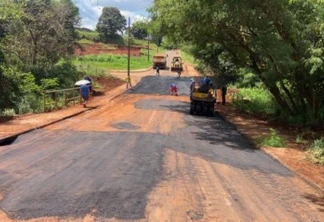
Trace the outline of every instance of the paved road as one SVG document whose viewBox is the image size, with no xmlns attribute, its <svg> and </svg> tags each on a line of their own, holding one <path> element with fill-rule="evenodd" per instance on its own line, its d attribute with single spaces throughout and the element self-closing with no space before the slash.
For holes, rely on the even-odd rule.
<svg viewBox="0 0 324 222">
<path fill-rule="evenodd" d="M 188 93 L 189 89 L 189 76 L 178 80 L 164 70 L 160 77 L 150 76 L 144 77 L 138 86 L 105 105 L 78 116 L 21 136 L 10 145 L 0 147 L 0 221 L 39 219 L 36 221 L 268 221 L 323 221 L 323 207 L 314 201 L 318 192 L 281 165 L 262 152 L 257 150 L 228 123 L 216 114 L 214 118 L 188 115 L 189 109 Z M 180 97 L 168 96 L 168 86 L 173 82 L 177 82 L 180 89 Z"/>
</svg>

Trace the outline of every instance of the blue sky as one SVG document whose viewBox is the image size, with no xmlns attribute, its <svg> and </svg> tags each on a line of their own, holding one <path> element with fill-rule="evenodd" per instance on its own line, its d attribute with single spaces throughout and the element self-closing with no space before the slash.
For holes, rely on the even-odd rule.
<svg viewBox="0 0 324 222">
<path fill-rule="evenodd" d="M 131 23 L 137 20 L 148 16 L 146 9 L 152 5 L 153 0 L 73 0 L 75 4 L 79 9 L 81 20 L 81 26 L 94 30 L 102 11 L 102 7 L 115 7 L 119 9 L 122 15 L 126 17 L 126 19 L 131 18 Z"/>
</svg>

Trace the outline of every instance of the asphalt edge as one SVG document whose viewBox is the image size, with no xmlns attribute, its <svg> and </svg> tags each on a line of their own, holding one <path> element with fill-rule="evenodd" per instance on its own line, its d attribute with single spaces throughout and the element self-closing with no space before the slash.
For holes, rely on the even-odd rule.
<svg viewBox="0 0 324 222">
<path fill-rule="evenodd" d="M 231 124 L 239 133 L 240 134 L 249 141 L 254 148 L 254 149 L 262 151 L 262 152 L 268 156 L 273 160 L 277 162 L 291 172 L 296 175 L 304 181 L 309 185 L 314 188 L 319 190 L 324 193 L 324 188 L 319 185 L 315 182 L 303 175 L 297 172 L 292 168 L 279 159 L 277 156 L 272 155 L 269 153 L 265 151 L 266 147 L 260 146 L 247 134 L 243 132 L 239 129 L 237 125 L 232 122 L 222 114 L 218 111 L 216 109 L 216 111 L 221 118 L 225 121 Z"/>
<path fill-rule="evenodd" d="M 136 73 L 145 72 L 149 71 L 153 69 L 151 66 L 150 68 L 137 70 L 130 70 L 130 73 Z M 127 70 L 108 70 L 108 73 L 113 73 L 111 74 L 116 73 L 124 73 L 129 71 Z"/>
<path fill-rule="evenodd" d="M 23 131 L 0 139 L 0 144 L 6 141 L 11 140 L 20 136 L 21 135 L 31 132 L 38 129 L 41 129 L 48 126 L 59 122 L 73 117 L 79 115 L 92 109 L 94 107 L 87 107 L 83 110 L 64 117 L 54 120 L 39 126 Z M 120 96 L 130 89 L 125 88 L 122 92 L 112 96 L 113 97 L 108 98 L 108 101 L 110 101 Z"/>
</svg>

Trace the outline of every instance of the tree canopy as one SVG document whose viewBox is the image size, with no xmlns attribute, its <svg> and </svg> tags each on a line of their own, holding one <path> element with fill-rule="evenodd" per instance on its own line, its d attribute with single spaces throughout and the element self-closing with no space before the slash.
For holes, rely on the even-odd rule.
<svg viewBox="0 0 324 222">
<path fill-rule="evenodd" d="M 143 21 L 139 20 L 141 21 L 137 21 L 132 24 L 131 30 L 131 34 L 136 38 L 140 39 L 144 39 L 148 37 L 148 23 L 147 21 Z"/>
<path fill-rule="evenodd" d="M 60 83 L 63 87 L 73 81 L 76 73 L 67 62 L 61 60 L 67 59 L 73 54 L 78 38 L 76 28 L 79 23 L 79 15 L 78 8 L 74 6 L 72 0 L 25 0 L 21 1 L 5 1 L 0 3 L 6 7 L 0 7 L 0 88 L 1 92 L 0 99 L 0 109 L 13 108 L 20 111 L 23 103 L 27 110 L 31 109 L 30 104 L 26 105 L 26 100 L 31 101 L 35 100 L 33 93 L 39 93 L 42 87 L 46 85 L 46 87 L 56 86 Z"/>
<path fill-rule="evenodd" d="M 260 79 L 273 96 L 284 112 L 294 115 L 304 114 L 310 111 L 315 122 L 319 115 L 319 108 L 324 105 L 323 95 L 324 84 L 323 73 L 324 69 L 323 58 L 324 31 L 323 6 L 321 1 L 289 0 L 243 0 L 239 1 L 223 0 L 160 0 L 155 1 L 151 11 L 158 27 L 165 27 L 167 37 L 177 43 L 184 43 L 191 44 L 194 48 L 194 55 L 199 59 L 217 75 L 225 75 L 229 69 L 231 74 L 242 68 L 252 70 Z"/>
<path fill-rule="evenodd" d="M 120 10 L 115 7 L 104 7 L 101 15 L 99 18 L 96 28 L 99 34 L 101 41 L 105 42 L 106 43 L 109 39 L 114 37 L 117 33 L 118 31 L 121 32 L 125 30 L 126 26 L 126 21 L 125 17 L 121 15 Z"/>
</svg>

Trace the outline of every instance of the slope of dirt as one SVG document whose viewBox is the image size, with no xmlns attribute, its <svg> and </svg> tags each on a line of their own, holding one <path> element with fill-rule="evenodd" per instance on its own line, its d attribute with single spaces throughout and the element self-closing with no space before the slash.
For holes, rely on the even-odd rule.
<svg viewBox="0 0 324 222">
<path fill-rule="evenodd" d="M 107 47 L 106 48 L 104 44 L 96 43 L 91 43 L 93 44 L 88 44 L 84 45 L 84 49 L 83 50 L 77 49 L 75 50 L 75 54 L 79 56 L 89 55 L 106 54 L 114 54 L 127 55 L 128 53 L 128 48 L 125 46 Z M 130 50 L 130 54 L 133 56 L 137 56 L 137 57 L 141 55 L 141 48 L 139 47 L 131 47 Z"/>
</svg>

